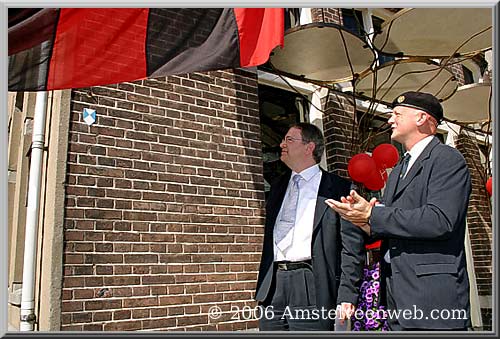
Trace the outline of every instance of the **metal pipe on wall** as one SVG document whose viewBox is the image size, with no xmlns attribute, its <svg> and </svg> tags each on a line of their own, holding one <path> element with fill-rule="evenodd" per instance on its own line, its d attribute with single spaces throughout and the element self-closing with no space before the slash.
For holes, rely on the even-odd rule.
<svg viewBox="0 0 500 339">
<path fill-rule="evenodd" d="M 28 201 L 26 222 L 23 273 L 21 302 L 20 319 L 20 331 L 33 331 L 36 318 L 34 311 L 35 302 L 34 298 L 35 290 L 36 261 L 37 251 L 37 240 L 39 213 L 41 182 L 41 176 L 45 138 L 45 133 L 47 105 L 47 91 L 37 92 L 35 107 L 34 121 L 31 150 L 31 160 L 29 176 L 28 197 Z"/>
</svg>

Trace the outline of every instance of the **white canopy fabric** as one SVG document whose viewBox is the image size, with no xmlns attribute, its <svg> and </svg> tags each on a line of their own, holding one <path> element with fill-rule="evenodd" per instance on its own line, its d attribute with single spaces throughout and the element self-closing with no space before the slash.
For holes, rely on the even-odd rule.
<svg viewBox="0 0 500 339">
<path fill-rule="evenodd" d="M 374 71 L 370 70 L 362 73 L 356 84 L 356 92 L 375 99 L 386 102 L 391 102 L 400 94 L 407 91 L 417 91 L 430 93 L 436 96 L 438 99 L 443 100 L 451 96 L 458 87 L 458 83 L 451 71 L 438 65 L 430 60 L 416 59 L 405 59 L 389 62 L 379 67 Z M 376 76 L 376 85 L 373 81 Z"/>
<path fill-rule="evenodd" d="M 313 23 L 293 28 L 285 32 L 284 43 L 284 48 L 275 48 L 270 58 L 271 64 L 279 71 L 315 81 L 336 82 L 342 82 L 351 80 L 354 74 L 362 72 L 371 66 L 375 59 L 375 54 L 362 39 L 337 25 L 325 23 Z"/>
<path fill-rule="evenodd" d="M 481 83 L 475 83 L 473 84 L 465 85 L 458 88 L 455 94 L 447 100 L 442 103 L 445 118 L 465 123 L 483 122 L 488 120 L 493 111 L 489 100 L 492 87 L 491 84 Z"/>
<path fill-rule="evenodd" d="M 381 32 L 374 37 L 373 42 L 376 49 L 385 53 L 394 55 L 400 53 L 404 56 L 425 56 L 434 58 L 451 56 L 457 53 L 461 55 L 488 49 L 492 47 L 492 8 L 408 8 L 400 11 L 382 25 Z"/>
</svg>

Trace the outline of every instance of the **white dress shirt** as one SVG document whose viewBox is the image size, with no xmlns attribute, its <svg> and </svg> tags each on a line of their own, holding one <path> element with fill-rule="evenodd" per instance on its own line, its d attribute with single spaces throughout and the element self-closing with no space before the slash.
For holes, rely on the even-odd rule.
<svg viewBox="0 0 500 339">
<path fill-rule="evenodd" d="M 306 169 L 299 173 L 304 179 L 300 181 L 299 188 L 299 198 L 296 213 L 295 224 L 293 228 L 293 240 L 292 245 L 283 252 L 277 247 L 275 239 L 273 239 L 274 253 L 274 261 L 301 261 L 311 259 L 311 247 L 313 224 L 319 186 L 321 181 L 322 173 L 318 165 L 314 165 Z M 290 189 L 293 184 L 292 178 L 297 173 L 293 171 L 292 172 L 285 195 L 289 194 Z M 276 220 L 280 220 L 283 207 L 283 203 L 282 205 Z"/>
<path fill-rule="evenodd" d="M 434 136 L 430 135 L 421 140 L 414 145 L 410 151 L 406 151 L 411 155 L 406 172 L 403 177 L 404 178 L 409 171 L 416 160 L 427 146 L 432 140 Z"/>
</svg>

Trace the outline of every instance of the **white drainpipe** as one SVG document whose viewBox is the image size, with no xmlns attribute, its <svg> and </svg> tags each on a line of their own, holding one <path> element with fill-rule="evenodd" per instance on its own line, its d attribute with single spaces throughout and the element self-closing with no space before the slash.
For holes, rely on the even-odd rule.
<svg viewBox="0 0 500 339">
<path fill-rule="evenodd" d="M 35 292 L 36 259 L 37 253 L 37 239 L 39 212 L 41 183 L 41 173 L 43 160 L 47 104 L 47 91 L 37 92 L 36 99 L 31 150 L 31 160 L 28 193 L 28 201 L 26 221 L 23 274 L 22 287 L 22 293 L 20 317 L 20 331 L 33 331 L 36 318 L 34 311 L 35 300 L 34 296 Z"/>
</svg>

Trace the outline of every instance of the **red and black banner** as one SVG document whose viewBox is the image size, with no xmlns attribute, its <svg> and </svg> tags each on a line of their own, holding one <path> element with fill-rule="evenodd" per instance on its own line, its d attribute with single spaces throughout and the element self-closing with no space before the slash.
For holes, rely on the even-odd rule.
<svg viewBox="0 0 500 339">
<path fill-rule="evenodd" d="M 266 62 L 272 49 L 279 45 L 283 48 L 284 34 L 284 8 L 188 8 L 184 9 L 164 8 L 73 8 L 51 9 L 15 9 L 9 8 L 8 48 L 9 60 L 9 91 L 26 91 L 49 90 L 95 86 L 184 73 L 256 66 Z"/>
</svg>

